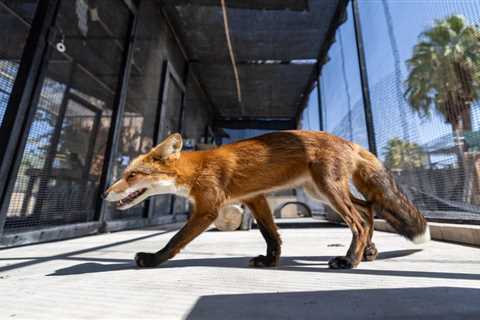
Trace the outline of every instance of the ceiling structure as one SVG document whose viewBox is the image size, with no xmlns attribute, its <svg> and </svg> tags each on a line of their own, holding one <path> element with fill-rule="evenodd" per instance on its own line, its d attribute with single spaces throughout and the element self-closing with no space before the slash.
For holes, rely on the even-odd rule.
<svg viewBox="0 0 480 320">
<path fill-rule="evenodd" d="M 230 36 L 238 70 L 241 89 L 241 103 L 238 99 L 234 74 L 226 41 L 222 10 L 219 0 L 163 0 L 165 11 L 184 47 L 192 69 L 197 75 L 213 105 L 216 127 L 237 128 L 287 129 L 296 127 L 310 91 L 316 79 L 320 65 L 326 60 L 326 55 L 338 26 L 343 22 L 347 0 L 226 0 Z"/>
</svg>

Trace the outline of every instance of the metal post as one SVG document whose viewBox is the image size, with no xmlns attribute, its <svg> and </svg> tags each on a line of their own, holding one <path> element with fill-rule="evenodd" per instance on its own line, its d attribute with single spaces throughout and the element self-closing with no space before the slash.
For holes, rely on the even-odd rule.
<svg viewBox="0 0 480 320">
<path fill-rule="evenodd" d="M 360 16 L 359 9 L 358 0 L 353 0 L 352 3 L 354 24 L 356 43 L 358 57 L 363 101 L 366 124 L 367 134 L 370 152 L 377 155 L 377 150 L 372 111 L 368 80 L 365 57 L 365 53 L 361 28 Z"/>
<path fill-rule="evenodd" d="M 318 103 L 319 123 L 319 131 L 324 131 L 323 120 L 323 110 L 321 94 L 320 75 L 320 67 L 318 63 L 317 65 L 317 99 Z"/>
<path fill-rule="evenodd" d="M 129 30 L 129 35 L 127 41 L 127 48 L 124 55 L 123 62 L 123 69 L 120 76 L 118 88 L 120 88 L 115 97 L 113 108 L 111 125 L 108 136 L 102 173 L 97 194 L 97 203 L 94 220 L 105 221 L 106 203 L 101 199 L 101 195 L 106 187 L 111 183 L 114 161 L 118 148 L 119 141 L 127 95 L 129 78 L 132 65 L 135 47 L 135 36 L 138 23 L 138 11 L 136 11 L 132 13 L 134 19 L 130 19 Z"/>
<path fill-rule="evenodd" d="M 39 1 L 26 43 L 21 58 L 17 74 L 5 113 L 0 129 L 0 210 L 0 234 L 2 234 L 9 204 L 11 192 L 19 166 L 16 162 L 23 151 L 26 141 L 26 135 L 34 116 L 35 106 L 32 99 L 41 86 L 38 81 L 41 77 L 42 69 L 46 69 L 43 64 L 43 57 L 48 53 L 48 40 L 50 27 L 54 21 L 59 8 L 60 0 L 52 0 L 50 1 Z"/>
</svg>

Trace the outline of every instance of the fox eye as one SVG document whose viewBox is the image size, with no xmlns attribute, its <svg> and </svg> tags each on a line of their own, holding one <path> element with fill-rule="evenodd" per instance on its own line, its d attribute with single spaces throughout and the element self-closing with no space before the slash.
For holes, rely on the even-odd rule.
<svg viewBox="0 0 480 320">
<path fill-rule="evenodd" d="M 136 172 L 135 172 L 133 172 L 129 174 L 127 178 L 128 179 L 133 178 L 138 175 L 137 174 Z"/>
</svg>

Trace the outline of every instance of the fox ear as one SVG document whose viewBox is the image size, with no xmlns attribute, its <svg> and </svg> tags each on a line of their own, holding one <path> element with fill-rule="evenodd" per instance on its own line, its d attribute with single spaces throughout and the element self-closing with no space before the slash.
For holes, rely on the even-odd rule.
<svg viewBox="0 0 480 320">
<path fill-rule="evenodd" d="M 174 133 L 169 136 L 162 142 L 152 149 L 151 153 L 154 158 L 162 160 L 168 158 L 173 157 L 178 159 L 181 150 L 183 145 L 183 141 L 182 136 L 178 133 Z"/>
</svg>

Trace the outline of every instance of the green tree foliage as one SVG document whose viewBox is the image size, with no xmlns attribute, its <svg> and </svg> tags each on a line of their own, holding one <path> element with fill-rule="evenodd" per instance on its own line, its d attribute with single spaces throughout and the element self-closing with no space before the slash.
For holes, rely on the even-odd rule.
<svg viewBox="0 0 480 320">
<path fill-rule="evenodd" d="M 462 16 L 453 15 L 444 19 L 435 21 L 433 27 L 422 33 L 419 37 L 419 42 L 414 48 L 412 57 L 407 62 L 409 73 L 406 83 L 406 97 L 414 111 L 424 116 L 431 116 L 433 106 L 436 111 L 443 115 L 446 121 L 451 124 L 454 131 L 461 130 L 471 130 L 470 109 L 472 103 L 480 98 L 480 31 L 475 25 L 471 24 Z"/>
<path fill-rule="evenodd" d="M 418 144 L 411 142 L 406 141 L 396 137 L 389 140 L 387 144 L 383 149 L 385 158 L 385 166 L 390 169 L 398 170 L 405 169 L 419 168 L 424 166 L 427 158 L 426 155 Z"/>
</svg>

